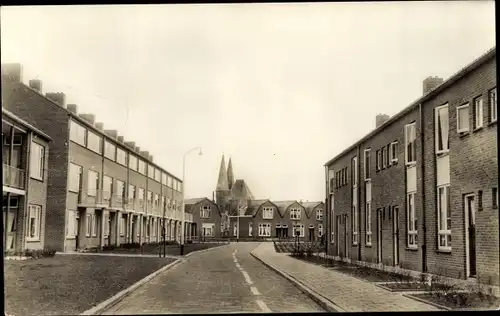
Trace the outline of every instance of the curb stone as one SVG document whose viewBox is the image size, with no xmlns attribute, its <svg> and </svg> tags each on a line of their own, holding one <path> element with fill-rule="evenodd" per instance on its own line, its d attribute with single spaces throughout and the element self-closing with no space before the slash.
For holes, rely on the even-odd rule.
<svg viewBox="0 0 500 316">
<path fill-rule="evenodd" d="M 116 294 L 111 297 L 88 310 L 87 310 L 79 315 L 99 315 L 104 311 L 110 308 L 122 300 L 132 292 L 139 287 L 143 285 L 148 282 L 156 276 L 161 273 L 172 268 L 184 260 L 176 259 L 175 261 L 153 272 L 142 279 L 138 281 L 132 285 Z"/>
<path fill-rule="evenodd" d="M 275 267 L 262 259 L 252 252 L 250 254 L 259 261 L 272 270 L 286 278 L 288 280 L 305 294 L 307 295 L 314 301 L 324 309 L 329 312 L 346 312 L 346 311 L 320 294 L 315 291 L 311 289 L 295 278 L 287 273 L 276 267 Z"/>
<path fill-rule="evenodd" d="M 230 244 L 224 244 L 222 245 L 200 250 L 191 252 L 187 254 L 184 256 L 182 257 L 186 258 L 193 254 L 198 254 L 203 252 L 212 250 L 224 247 L 224 246 L 228 246 Z"/>
<path fill-rule="evenodd" d="M 402 294 L 403 296 L 426 304 L 431 305 L 435 307 L 440 309 L 449 311 L 454 310 L 450 308 L 433 302 L 428 300 L 422 299 L 414 296 L 410 294 Z"/>
</svg>

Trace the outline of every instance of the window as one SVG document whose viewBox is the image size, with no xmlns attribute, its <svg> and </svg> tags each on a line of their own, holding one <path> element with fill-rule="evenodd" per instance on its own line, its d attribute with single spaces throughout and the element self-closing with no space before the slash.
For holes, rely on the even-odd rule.
<svg viewBox="0 0 500 316">
<path fill-rule="evenodd" d="M 87 195 L 90 196 L 96 196 L 99 185 L 98 186 L 99 178 L 99 173 L 95 171 L 91 170 L 88 171 Z"/>
<path fill-rule="evenodd" d="M 101 148 L 102 139 L 100 136 L 90 131 L 88 131 L 87 148 L 99 154 L 103 153 L 102 152 L 102 146 Z"/>
<path fill-rule="evenodd" d="M 371 199 L 372 201 L 371 192 L 371 183 L 370 183 L 366 185 L 365 196 L 366 194 L 365 203 L 365 229 L 366 233 L 365 238 L 365 242 L 367 246 L 371 246 L 372 242 L 372 227 L 371 206 Z"/>
<path fill-rule="evenodd" d="M 138 169 L 139 173 L 140 173 L 144 175 L 146 174 L 146 163 L 142 160 L 139 159 L 138 162 Z"/>
<path fill-rule="evenodd" d="M 117 148 L 117 157 L 116 162 L 125 166 L 127 165 L 127 154 L 123 149 L 119 148 Z"/>
<path fill-rule="evenodd" d="M 147 201 L 148 207 L 151 207 L 153 196 L 153 195 L 152 191 L 147 191 Z"/>
<path fill-rule="evenodd" d="M 322 224 L 318 224 L 318 236 L 321 237 L 323 236 L 323 226 Z"/>
<path fill-rule="evenodd" d="M 352 208 L 351 224 L 352 228 L 352 243 L 353 245 L 357 245 L 358 243 L 358 220 L 357 222 L 358 216 L 358 212 L 357 205 L 353 205 Z"/>
<path fill-rule="evenodd" d="M 290 209 L 290 219 L 294 219 L 299 220 L 301 219 L 301 214 L 300 209 L 299 209 L 294 208 Z"/>
<path fill-rule="evenodd" d="M 162 196 L 161 199 L 161 210 L 164 210 L 165 206 L 165 196 Z"/>
<path fill-rule="evenodd" d="M 304 237 L 305 235 L 305 229 L 303 224 L 294 224 L 293 227 L 293 237 L 297 237 L 297 235 L 296 233 L 298 229 L 300 234 L 299 237 Z"/>
<path fill-rule="evenodd" d="M 378 150 L 376 152 L 376 171 L 382 170 L 381 169 L 381 152 L 382 151 Z"/>
<path fill-rule="evenodd" d="M 385 169 L 386 167 L 386 160 L 385 147 L 383 147 L 380 149 L 381 159 L 382 169 Z"/>
<path fill-rule="evenodd" d="M 37 143 L 33 142 L 32 143 L 32 147 L 30 157 L 30 177 L 41 180 L 43 180 L 44 169 L 45 155 L 45 147 Z"/>
<path fill-rule="evenodd" d="M 109 201 L 110 197 L 111 197 L 113 184 L 113 179 L 110 177 L 105 175 L 103 178 L 103 198 L 105 201 Z"/>
<path fill-rule="evenodd" d="M 92 226 L 92 216 L 91 214 L 87 214 L 86 217 L 86 237 L 90 237 L 91 236 Z"/>
<path fill-rule="evenodd" d="M 167 186 L 170 187 L 174 186 L 172 184 L 172 182 L 173 178 L 169 176 L 168 177 Z"/>
<path fill-rule="evenodd" d="M 80 191 L 80 185 L 81 179 L 80 181 L 82 171 L 82 167 L 72 163 L 70 163 L 69 172 L 69 191 L 71 191 L 77 193 Z"/>
<path fill-rule="evenodd" d="M 353 157 L 351 167 L 352 165 L 351 174 L 353 186 L 357 186 L 358 180 L 357 181 L 358 176 L 357 163 L 357 157 Z"/>
<path fill-rule="evenodd" d="M 144 201 L 145 189 L 143 188 L 139 188 L 139 206 L 142 208 L 144 205 Z"/>
<path fill-rule="evenodd" d="M 448 103 L 442 106 L 436 107 L 435 112 L 435 148 L 436 154 L 445 153 L 449 151 L 449 122 Z"/>
<path fill-rule="evenodd" d="M 167 177 L 166 173 L 162 172 L 162 176 L 161 174 L 162 177 L 161 182 L 163 185 L 167 185 Z"/>
<path fill-rule="evenodd" d="M 438 194 L 437 204 L 438 218 L 438 248 L 441 250 L 451 250 L 451 215 L 449 194 L 450 186 L 446 185 L 437 188 Z"/>
<path fill-rule="evenodd" d="M 85 146 L 86 142 L 86 131 L 85 127 L 84 127 L 72 120 L 70 122 L 70 140 L 80 145 Z"/>
<path fill-rule="evenodd" d="M 66 236 L 69 238 L 73 238 L 78 235 L 77 215 L 77 211 L 69 210 L 67 214 L 66 232 Z"/>
<path fill-rule="evenodd" d="M 120 217 L 120 226 L 119 233 L 120 231 L 120 236 L 124 236 L 125 234 L 126 222 L 124 217 L 122 217 L 124 216 Z"/>
<path fill-rule="evenodd" d="M 399 142 L 395 141 L 391 143 L 389 149 L 390 154 L 388 158 L 391 164 L 396 164 L 398 161 L 398 143 Z"/>
<path fill-rule="evenodd" d="M 201 208 L 200 217 L 203 218 L 210 218 L 211 216 L 211 206 L 209 205 L 203 205 Z"/>
<path fill-rule="evenodd" d="M 490 122 L 494 122 L 497 121 L 497 103 L 496 88 L 495 88 L 489 91 L 489 118 Z"/>
<path fill-rule="evenodd" d="M 389 143 L 386 147 L 385 154 L 386 152 L 386 158 L 385 158 L 387 165 L 387 167 L 390 167 L 391 165 L 391 155 L 390 151 L 391 147 Z"/>
<path fill-rule="evenodd" d="M 116 146 L 112 143 L 108 141 L 105 141 L 104 144 L 104 155 L 105 157 L 114 161 L 115 161 L 116 157 Z"/>
<path fill-rule="evenodd" d="M 322 221 L 323 219 L 323 210 L 321 209 L 317 209 L 316 212 L 316 218 L 318 221 Z"/>
<path fill-rule="evenodd" d="M 333 243 L 335 242 L 335 233 L 334 229 L 335 225 L 335 214 L 333 210 L 331 210 L 330 224 L 331 238 L 330 242 Z"/>
<path fill-rule="evenodd" d="M 154 178 L 154 175 L 155 169 L 152 165 L 148 165 L 148 177 L 152 179 Z"/>
<path fill-rule="evenodd" d="M 334 170 L 330 170 L 328 171 L 329 183 L 328 181 L 329 191 L 331 193 L 335 192 L 334 191 L 335 186 L 334 185 L 335 172 Z"/>
<path fill-rule="evenodd" d="M 370 156 L 371 150 L 370 148 L 364 150 L 364 177 L 365 181 L 371 180 L 369 179 L 371 178 L 370 171 L 371 166 L 370 161 Z"/>
<path fill-rule="evenodd" d="M 138 161 L 137 157 L 133 155 L 129 155 L 129 168 L 132 170 L 137 171 L 138 169 Z"/>
<path fill-rule="evenodd" d="M 129 203 L 133 203 L 135 199 L 136 191 L 135 193 L 136 187 L 133 185 L 129 184 L 128 189 L 127 195 L 129 202 Z"/>
<path fill-rule="evenodd" d="M 92 215 L 92 220 L 91 231 L 92 237 L 96 237 L 97 235 L 97 217 L 94 213 L 94 215 Z"/>
<path fill-rule="evenodd" d="M 250 238 L 252 235 L 253 237 L 253 223 L 251 222 L 249 222 L 249 227 L 248 229 Z"/>
<path fill-rule="evenodd" d="M 259 236 L 264 237 L 270 237 L 271 235 L 271 224 L 265 223 L 261 224 L 259 224 Z"/>
<path fill-rule="evenodd" d="M 467 103 L 465 104 L 457 107 L 457 131 L 458 133 L 462 133 L 469 132 L 469 104 Z"/>
<path fill-rule="evenodd" d="M 479 98 L 474 99 L 474 129 L 477 129 L 483 127 L 483 100 L 481 97 L 477 97 Z"/>
<path fill-rule="evenodd" d="M 484 191 L 480 190 L 478 192 L 478 198 L 477 207 L 479 212 L 483 210 L 483 192 Z"/>
<path fill-rule="evenodd" d="M 30 240 L 40 240 L 41 215 L 42 209 L 40 205 L 29 205 L 29 216 L 27 234 L 27 239 Z"/>
<path fill-rule="evenodd" d="M 417 227 L 417 221 L 415 211 L 415 193 L 408 193 L 407 196 L 407 235 L 408 247 L 411 248 L 417 248 L 417 238 L 418 234 Z"/>
<path fill-rule="evenodd" d="M 159 196 L 160 195 L 156 194 L 154 196 L 154 207 L 156 210 L 159 206 Z"/>
<path fill-rule="evenodd" d="M 214 235 L 214 229 L 215 225 L 211 223 L 202 223 L 202 227 L 203 231 L 202 232 L 204 237 L 213 237 Z"/>
<path fill-rule="evenodd" d="M 161 180 L 161 171 L 159 169 L 155 169 L 154 179 L 158 182 L 162 181 Z"/>
<path fill-rule="evenodd" d="M 262 218 L 265 219 L 273 219 L 273 208 L 271 207 L 264 207 L 262 213 Z"/>
<path fill-rule="evenodd" d="M 103 217 L 104 223 L 104 230 L 103 235 L 104 237 L 108 237 L 109 236 L 110 228 L 110 215 L 108 211 Z"/>
<path fill-rule="evenodd" d="M 115 196 L 119 197 L 123 197 L 124 195 L 125 185 L 124 187 L 124 182 L 120 180 L 116 180 L 116 189 L 114 193 Z"/>
<path fill-rule="evenodd" d="M 412 164 L 416 162 L 416 146 L 415 142 L 416 138 L 416 126 L 415 122 L 405 125 L 405 156 L 406 164 Z"/>
<path fill-rule="evenodd" d="M 498 203 L 499 203 L 498 199 L 499 199 L 498 193 L 498 189 L 495 187 L 496 188 L 492 188 L 492 208 L 494 209 L 498 208 Z"/>
</svg>

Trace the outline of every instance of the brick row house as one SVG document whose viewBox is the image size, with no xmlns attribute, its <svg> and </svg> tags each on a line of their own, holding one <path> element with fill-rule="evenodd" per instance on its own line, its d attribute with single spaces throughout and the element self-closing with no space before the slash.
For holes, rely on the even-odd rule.
<svg viewBox="0 0 500 316">
<path fill-rule="evenodd" d="M 65 95 L 61 93 L 50 93 L 42 94 L 40 80 L 30 80 L 29 85 L 22 83 L 22 73 L 20 64 L 2 65 L 2 106 L 29 123 L 37 127 L 51 138 L 47 172 L 48 182 L 45 219 L 45 246 L 59 251 L 68 251 L 128 243 L 143 243 L 160 241 L 163 236 L 162 227 L 165 226 L 166 240 L 179 240 L 181 233 L 181 221 L 193 222 L 191 214 L 186 214 L 181 219 L 182 191 L 182 181 L 152 161 L 153 157 L 147 151 L 143 151 L 133 142 L 128 142 L 114 130 L 104 130 L 104 125 L 95 121 L 95 116 L 91 114 L 78 114 L 76 104 L 65 104 Z M 188 230 L 188 223 L 185 227 L 186 238 Z"/>
<path fill-rule="evenodd" d="M 39 129 L 23 120 L 9 111 L 2 107 L 2 133 L 3 155 L 3 233 L 3 245 L 4 253 L 19 253 L 27 249 L 43 249 L 45 241 L 44 234 L 44 227 L 47 211 L 46 204 L 48 177 L 47 172 L 50 137 Z"/>
<path fill-rule="evenodd" d="M 430 77 L 423 81 L 423 96 L 393 117 L 378 116 L 376 129 L 326 163 L 327 203 L 330 211 L 326 214 L 328 225 L 328 254 L 349 260 L 396 267 L 460 279 L 476 278 L 485 283 L 499 285 L 498 159 L 496 68 L 496 46 L 445 81 L 436 77 Z"/>
</svg>

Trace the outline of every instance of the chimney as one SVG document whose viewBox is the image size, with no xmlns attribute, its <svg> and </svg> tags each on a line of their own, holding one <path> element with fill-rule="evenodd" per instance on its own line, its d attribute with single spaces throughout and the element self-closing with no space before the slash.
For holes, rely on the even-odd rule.
<svg viewBox="0 0 500 316">
<path fill-rule="evenodd" d="M 140 153 L 140 147 L 138 146 L 136 146 L 134 150 L 135 150 L 136 153 Z"/>
<path fill-rule="evenodd" d="M 424 95 L 435 89 L 438 86 L 444 82 L 443 78 L 437 77 L 438 76 L 432 77 L 434 76 L 430 76 L 423 80 L 423 95 Z"/>
<path fill-rule="evenodd" d="M 376 117 L 376 128 L 377 128 L 386 122 L 390 118 L 389 115 L 383 114 L 378 114 Z"/>
<path fill-rule="evenodd" d="M 95 115 L 93 114 L 81 114 L 78 116 L 92 125 L 94 125 L 95 121 Z"/>
<path fill-rule="evenodd" d="M 117 137 L 117 131 L 115 130 L 104 130 L 104 133 L 108 135 L 110 137 L 114 139 L 118 138 Z"/>
<path fill-rule="evenodd" d="M 149 158 L 149 152 L 147 151 L 140 151 L 140 155 L 147 159 Z"/>
<path fill-rule="evenodd" d="M 68 104 L 67 107 L 67 109 L 71 112 L 75 114 L 77 114 L 77 105 L 75 104 Z"/>
<path fill-rule="evenodd" d="M 100 122 L 96 122 L 98 123 L 95 123 L 95 127 L 100 130 L 102 131 L 104 126 L 104 124 Z"/>
<path fill-rule="evenodd" d="M 33 89 L 34 90 L 38 91 L 40 94 L 42 91 L 42 84 L 41 80 L 35 79 L 31 79 L 33 80 L 29 80 L 29 87 Z"/>
<path fill-rule="evenodd" d="M 6 79 L 10 81 L 17 82 L 22 82 L 22 65 L 19 63 L 8 63 L 6 64 L 2 64 L 1 67 L 1 71 L 2 79 Z"/>
<path fill-rule="evenodd" d="M 149 155 L 148 159 L 149 157 L 149 161 L 153 162 L 153 156 L 151 155 Z"/>
<path fill-rule="evenodd" d="M 124 141 L 124 137 L 122 136 L 117 136 L 117 138 L 118 142 L 123 143 Z"/>
<path fill-rule="evenodd" d="M 63 107 L 65 106 L 65 94 L 61 92 L 49 92 L 45 94 L 45 96 L 58 104 Z"/>
<path fill-rule="evenodd" d="M 135 142 L 125 142 L 125 145 L 133 150 L 135 149 Z"/>
<path fill-rule="evenodd" d="M 212 200 L 215 204 L 215 193 L 213 190 L 212 195 Z"/>
</svg>

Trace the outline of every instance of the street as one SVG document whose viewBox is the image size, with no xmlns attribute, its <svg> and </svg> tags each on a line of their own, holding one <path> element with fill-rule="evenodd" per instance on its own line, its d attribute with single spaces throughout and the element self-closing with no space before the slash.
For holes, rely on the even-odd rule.
<svg viewBox="0 0 500 316">
<path fill-rule="evenodd" d="M 170 270 L 166 271 L 135 291 L 104 313 L 105 315 L 126 314 L 217 313 L 252 312 L 260 313 L 265 312 L 324 312 L 319 306 L 287 280 L 268 268 L 251 256 L 250 252 L 261 243 L 234 243 L 232 244 L 190 256 L 186 260 Z"/>
</svg>

